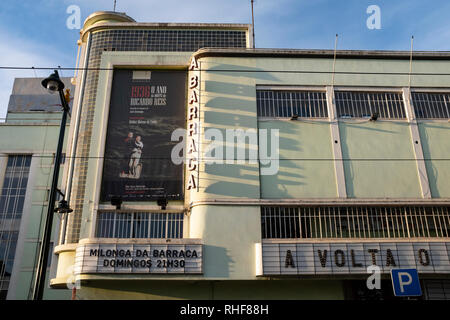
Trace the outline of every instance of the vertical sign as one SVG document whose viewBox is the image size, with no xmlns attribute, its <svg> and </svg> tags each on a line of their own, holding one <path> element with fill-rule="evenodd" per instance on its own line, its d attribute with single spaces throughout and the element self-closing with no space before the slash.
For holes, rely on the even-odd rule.
<svg viewBox="0 0 450 320">
<path fill-rule="evenodd" d="M 189 84 L 188 115 L 187 144 L 187 151 L 186 155 L 187 165 L 187 190 L 193 190 L 198 188 L 198 171 L 199 161 L 198 157 L 199 153 L 199 140 L 198 138 L 200 130 L 199 117 L 199 89 L 200 85 L 198 61 L 193 57 L 189 69 L 190 73 Z"/>
<path fill-rule="evenodd" d="M 171 159 L 171 151 L 176 143 L 171 141 L 171 133 L 178 128 L 185 128 L 185 118 L 186 71 L 146 71 L 118 69 L 114 71 L 105 152 L 101 199 L 108 202 L 112 196 L 120 196 L 125 201 L 151 201 L 163 197 L 169 200 L 183 199 L 183 170 L 182 165 L 175 165 Z"/>
</svg>

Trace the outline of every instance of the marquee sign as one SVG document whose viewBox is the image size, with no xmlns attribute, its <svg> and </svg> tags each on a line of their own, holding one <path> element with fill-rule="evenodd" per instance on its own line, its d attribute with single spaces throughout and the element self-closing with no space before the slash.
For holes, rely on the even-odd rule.
<svg viewBox="0 0 450 320">
<path fill-rule="evenodd" d="M 132 274 L 136 273 L 159 274 L 202 274 L 202 244 L 144 244 L 90 243 L 78 246 L 76 251 L 75 266 L 75 274 L 110 273 L 125 273 Z"/>
<path fill-rule="evenodd" d="M 262 243 L 262 275 L 296 275 L 343 274 L 366 274 L 366 268 L 371 265 L 376 265 L 380 267 L 382 273 L 389 273 L 392 268 L 416 268 L 419 273 L 441 273 L 450 274 L 450 242 L 373 242 L 351 243 L 287 243 L 283 242 L 277 243 Z"/>
</svg>

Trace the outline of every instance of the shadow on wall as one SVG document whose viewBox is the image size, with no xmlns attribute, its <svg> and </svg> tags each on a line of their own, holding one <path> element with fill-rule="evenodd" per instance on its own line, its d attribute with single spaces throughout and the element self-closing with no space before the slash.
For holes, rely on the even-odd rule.
<svg viewBox="0 0 450 320">
<path fill-rule="evenodd" d="M 402 136 L 402 130 L 389 130 L 367 126 L 377 124 L 366 121 L 360 124 L 353 124 L 344 120 L 339 127 L 341 140 L 341 146 L 345 176 L 347 196 L 351 198 L 359 197 L 357 192 L 362 190 L 361 184 L 367 186 L 369 181 L 371 190 L 386 190 L 386 185 L 395 181 L 402 185 L 404 178 L 404 171 L 393 171 L 389 172 L 382 170 L 389 164 L 399 169 L 403 169 L 402 162 L 397 159 L 405 159 L 405 164 L 410 164 L 409 158 L 414 157 L 411 141 L 409 136 Z M 392 129 L 410 125 L 408 123 L 392 121 L 388 123 Z M 350 131 L 355 129 L 359 130 L 358 134 Z M 395 145 L 402 147 L 403 149 L 394 149 Z M 409 144 L 407 148 L 403 148 L 405 143 Z M 386 145 L 390 138 L 391 143 Z M 357 141 L 354 136 L 358 136 Z"/>
<path fill-rule="evenodd" d="M 248 72 L 242 73 L 236 70 L 241 70 L 241 66 L 226 64 L 218 64 L 213 66 L 201 67 L 210 71 L 203 71 L 202 78 L 206 73 L 210 79 L 216 76 L 223 79 L 230 75 L 230 81 L 205 80 L 201 95 L 201 109 L 203 108 L 202 120 L 205 130 L 212 129 L 219 129 L 225 141 L 226 133 L 224 128 L 237 128 L 245 130 L 252 129 L 257 131 L 256 89 L 255 85 L 242 84 L 238 82 L 242 77 L 255 80 L 263 78 L 275 82 L 279 80 L 257 68 L 245 68 L 256 72 Z M 199 186 L 204 192 L 218 196 L 233 197 L 243 197 L 258 198 L 260 194 L 259 179 L 259 168 L 258 164 L 249 163 L 250 149 L 257 151 L 257 141 L 250 145 L 247 139 L 245 147 L 235 145 L 233 159 L 244 150 L 245 154 L 244 163 L 224 164 L 206 164 L 204 174 L 200 173 Z M 226 149 L 223 145 L 222 150 L 223 158 L 226 158 Z M 205 145 L 199 146 L 204 157 Z M 218 70 L 233 70 L 237 71 L 225 72 Z"/>
<path fill-rule="evenodd" d="M 236 146 L 234 149 L 234 155 L 239 154 L 241 151 L 245 156 L 245 164 L 219 164 L 206 164 L 204 174 L 200 173 L 200 189 L 207 193 L 221 196 L 248 197 L 260 198 L 260 167 L 269 167 L 270 165 L 261 164 L 257 148 L 254 147 L 258 161 L 254 164 L 249 163 L 249 159 L 254 160 L 255 158 L 249 152 L 248 147 L 244 149 Z M 300 164 L 300 160 L 280 159 L 278 166 L 290 172 L 277 172 L 271 176 L 271 184 L 276 185 L 279 189 L 278 197 L 289 197 L 290 195 L 286 187 L 288 185 L 296 186 L 305 184 L 302 181 L 304 176 L 294 171 L 304 170 Z M 301 150 L 300 141 L 284 137 L 279 137 L 279 146 L 288 146 L 293 149 L 297 150 Z M 224 157 L 226 157 L 226 148 L 221 148 Z M 226 179 L 235 179 L 239 181 L 223 181 Z M 267 149 L 270 150 L 270 143 Z M 282 132 L 286 134 L 286 129 Z M 226 133 L 223 133 L 224 138 Z"/>
<path fill-rule="evenodd" d="M 280 79 L 259 68 L 244 67 L 251 72 L 239 72 L 241 66 L 226 64 L 218 64 L 216 65 L 205 65 L 209 71 L 203 71 L 209 80 L 203 80 L 203 89 L 201 96 L 202 121 L 205 129 L 219 129 L 225 139 L 225 128 L 239 128 L 245 130 L 251 129 L 258 130 L 256 95 L 256 85 L 240 84 L 240 80 L 244 78 L 246 83 L 251 82 L 256 84 L 262 82 L 275 84 L 280 83 Z M 259 198 L 261 194 L 260 177 L 261 169 L 268 166 L 261 163 L 258 151 L 256 151 L 258 160 L 257 164 L 242 163 L 232 164 L 206 164 L 205 172 L 200 174 L 200 181 L 199 188 L 206 193 L 217 196 L 234 197 L 244 197 Z M 276 189 L 276 198 L 287 198 L 292 197 L 292 191 L 297 186 L 304 186 L 308 185 L 304 170 L 306 166 L 302 164 L 302 159 L 290 159 L 287 157 L 280 159 L 279 167 L 282 168 L 267 181 Z M 295 137 L 296 133 L 294 129 L 284 126 L 279 138 L 280 154 L 287 153 L 293 150 L 303 153 L 300 139 L 285 137 L 290 136 Z M 257 142 L 251 145 L 247 140 L 245 148 L 245 159 L 249 161 L 249 149 L 258 150 Z M 234 155 L 243 149 L 235 147 Z M 201 151 L 203 155 L 205 145 L 201 145 Z M 225 146 L 222 150 L 224 157 L 226 153 Z"/>
<path fill-rule="evenodd" d="M 432 153 L 429 144 L 432 138 L 428 134 L 426 128 L 431 127 L 434 129 L 439 129 L 448 130 L 448 127 L 436 124 L 426 124 L 426 125 L 422 123 L 419 127 L 420 137 L 421 138 L 423 154 L 425 159 L 432 159 Z M 426 171 L 428 176 L 429 184 L 431 193 L 433 198 L 439 198 L 442 196 L 437 186 L 439 179 L 439 173 L 438 169 L 435 164 L 432 160 L 425 160 Z M 449 167 L 450 171 L 450 165 Z"/>
<path fill-rule="evenodd" d="M 203 274 L 208 277 L 219 278 L 229 278 L 230 273 L 234 268 L 235 261 L 231 257 L 229 254 L 230 250 L 223 247 L 216 246 L 210 245 L 203 245 L 203 253 L 204 257 L 207 257 L 208 261 L 203 260 Z"/>
<path fill-rule="evenodd" d="M 260 68 L 245 66 L 246 71 L 242 72 L 242 66 L 235 65 L 231 64 L 216 64 L 213 66 L 204 66 L 207 64 L 202 63 L 202 69 L 207 70 L 202 72 L 212 74 L 217 74 L 222 76 L 226 75 L 235 78 L 233 79 L 240 78 L 245 78 L 249 79 L 258 80 L 273 81 L 273 83 L 277 83 L 280 79 L 267 72 L 266 70 Z"/>
</svg>

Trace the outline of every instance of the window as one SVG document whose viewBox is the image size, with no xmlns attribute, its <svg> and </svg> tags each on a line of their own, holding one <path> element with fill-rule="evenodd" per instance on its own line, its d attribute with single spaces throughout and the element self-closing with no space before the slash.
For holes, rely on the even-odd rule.
<svg viewBox="0 0 450 320">
<path fill-rule="evenodd" d="M 450 300 L 450 280 L 424 280 L 423 282 L 425 299 L 428 300 Z"/>
<path fill-rule="evenodd" d="M 9 156 L 6 170 L 0 196 L 0 219 L 20 219 L 22 212 L 28 179 L 29 170 L 31 162 L 31 156 L 16 155 L 18 156 Z"/>
<path fill-rule="evenodd" d="M 328 118 L 328 112 L 325 92 L 315 91 L 295 91 L 261 90 L 257 90 L 256 94 L 257 100 L 257 108 L 258 116 L 263 117 L 285 117 L 290 118 L 293 116 L 297 116 L 303 118 Z"/>
<path fill-rule="evenodd" d="M 23 209 L 28 178 L 31 161 L 31 156 L 21 155 L 14 155 L 8 157 L 4 179 L 1 190 L 0 199 L 0 291 L 0 299 L 6 298 L 6 296 L 12 271 L 21 218 Z"/>
<path fill-rule="evenodd" d="M 18 238 L 18 231 L 0 231 L 0 291 L 3 292 L 2 296 L 5 295 L 5 299 L 8 290 L 10 278 L 12 273 L 13 266 L 16 247 L 17 242 Z"/>
<path fill-rule="evenodd" d="M 183 213 L 159 213 L 137 212 L 105 212 L 98 213 L 96 236 L 102 238 L 156 238 L 160 239 L 165 238 L 183 238 Z"/>
<path fill-rule="evenodd" d="M 367 118 L 377 113 L 380 119 L 405 119 L 406 115 L 402 95 L 401 93 L 387 92 L 369 92 L 347 91 L 335 91 L 335 99 L 337 114 L 338 117 L 343 118 Z"/>
<path fill-rule="evenodd" d="M 416 118 L 421 119 L 435 119 L 450 118 L 450 93 L 434 93 L 416 92 L 412 92 L 412 103 L 414 107 Z"/>
<path fill-rule="evenodd" d="M 293 238 L 416 238 L 429 237 L 446 238 L 450 237 L 450 228 L 449 207 L 324 207 L 261 207 L 261 215 L 262 237 L 266 239 Z"/>
</svg>

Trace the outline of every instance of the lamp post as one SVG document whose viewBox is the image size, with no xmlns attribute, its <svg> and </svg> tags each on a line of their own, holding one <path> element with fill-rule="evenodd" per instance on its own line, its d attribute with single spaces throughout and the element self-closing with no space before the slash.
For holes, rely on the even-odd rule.
<svg viewBox="0 0 450 320">
<path fill-rule="evenodd" d="M 46 271 L 47 267 L 53 218 L 53 214 L 55 211 L 64 214 L 72 211 L 65 200 L 61 201 L 57 209 L 54 208 L 56 198 L 60 164 L 66 124 L 67 114 L 69 110 L 69 106 L 63 94 L 64 84 L 60 79 L 56 69 L 50 76 L 42 81 L 42 85 L 52 94 L 58 92 L 60 97 L 63 112 L 61 120 L 59 137 L 58 141 L 57 150 L 55 155 L 53 176 L 48 203 L 48 209 L 44 227 L 44 231 L 39 252 L 39 258 L 33 292 L 33 300 L 42 300 L 45 285 Z"/>
</svg>

